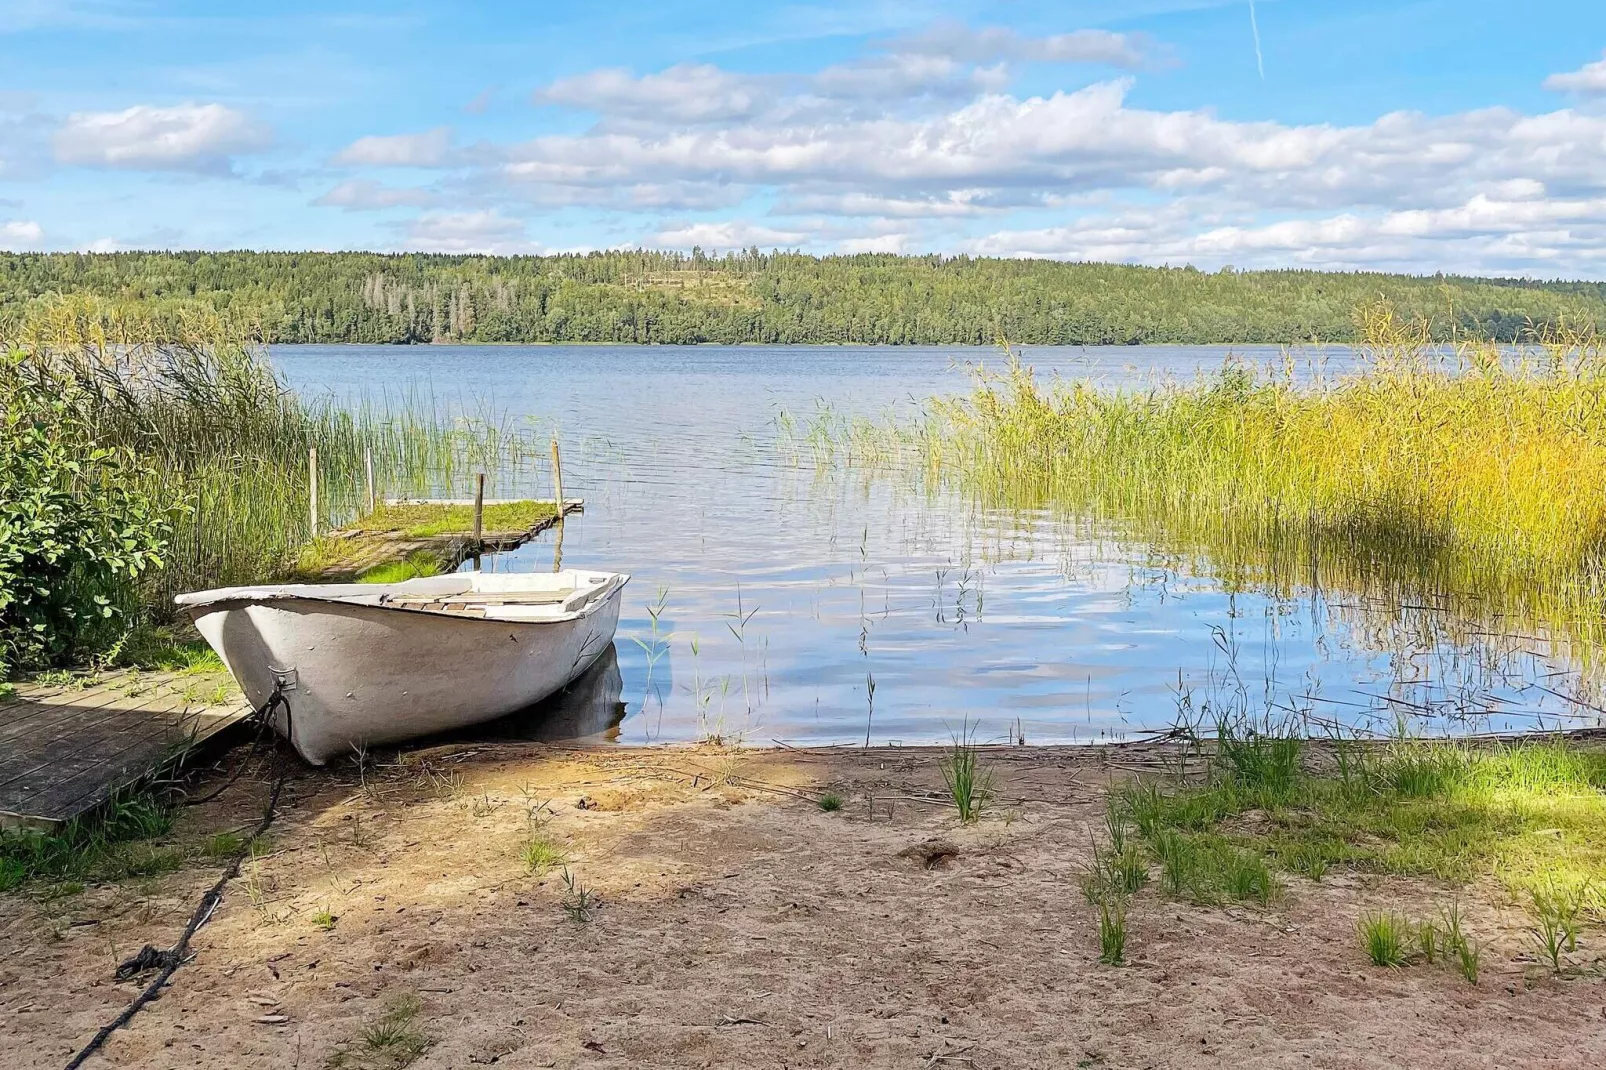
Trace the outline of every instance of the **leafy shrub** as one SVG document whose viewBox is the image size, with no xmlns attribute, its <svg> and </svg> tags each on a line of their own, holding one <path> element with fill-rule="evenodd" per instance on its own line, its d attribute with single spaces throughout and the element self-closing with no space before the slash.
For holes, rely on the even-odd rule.
<svg viewBox="0 0 1606 1070">
<path fill-rule="evenodd" d="M 94 432 L 86 389 L 52 374 L 46 363 L 14 350 L 0 359 L 0 673 L 50 666 L 106 646 L 127 629 L 129 616 L 137 607 L 137 579 L 148 570 L 160 567 L 170 532 L 170 511 L 139 490 L 144 466 L 131 449 L 104 445 Z"/>
</svg>

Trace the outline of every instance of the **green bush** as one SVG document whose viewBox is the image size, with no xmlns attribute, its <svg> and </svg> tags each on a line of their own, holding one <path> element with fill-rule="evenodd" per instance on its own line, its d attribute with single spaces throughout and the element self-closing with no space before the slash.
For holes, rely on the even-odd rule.
<svg viewBox="0 0 1606 1070">
<path fill-rule="evenodd" d="M 15 670 L 45 667 L 106 648 L 125 630 L 138 603 L 137 579 L 148 570 L 160 567 L 170 530 L 169 511 L 138 490 L 145 467 L 129 448 L 105 446 L 95 434 L 87 389 L 52 373 L 46 361 L 13 350 L 0 358 L 0 678 Z"/>
</svg>

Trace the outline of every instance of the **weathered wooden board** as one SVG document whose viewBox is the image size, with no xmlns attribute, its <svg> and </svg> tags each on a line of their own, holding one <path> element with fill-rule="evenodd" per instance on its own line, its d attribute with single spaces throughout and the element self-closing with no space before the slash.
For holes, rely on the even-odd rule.
<svg viewBox="0 0 1606 1070">
<path fill-rule="evenodd" d="M 0 827 L 25 825 L 50 829 L 107 801 L 119 790 L 174 764 L 185 753 L 250 715 L 249 705 L 223 674 L 117 673 L 65 686 L 22 685 L 0 708 Z M 216 695 L 219 684 L 226 685 L 225 696 Z"/>
<path fill-rule="evenodd" d="M 371 567 L 403 560 L 416 551 L 426 551 L 443 560 L 448 571 L 455 570 L 472 555 L 474 548 L 470 531 L 452 532 L 429 536 L 409 536 L 401 531 L 366 529 L 360 524 L 330 533 L 322 539 L 340 546 L 338 560 L 297 579 L 315 582 L 348 582 Z M 559 518 L 553 515 L 526 529 L 510 530 L 488 530 L 482 533 L 481 550 L 486 553 L 515 549 L 556 525 Z M 389 499 L 386 505 L 473 505 L 472 499 Z M 563 511 L 564 516 L 583 511 L 584 499 L 564 498 Z M 486 506 L 517 503 L 517 499 L 484 501 Z"/>
</svg>

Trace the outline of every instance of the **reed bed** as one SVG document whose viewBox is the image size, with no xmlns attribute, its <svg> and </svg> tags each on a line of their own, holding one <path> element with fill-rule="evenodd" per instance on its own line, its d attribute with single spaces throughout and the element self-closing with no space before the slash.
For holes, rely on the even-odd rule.
<svg viewBox="0 0 1606 1070">
<path fill-rule="evenodd" d="M 90 401 L 97 440 L 109 446 L 130 448 L 140 460 L 141 489 L 170 508 L 171 531 L 162 567 L 142 577 L 141 598 L 150 619 L 164 620 L 174 594 L 185 590 L 275 579 L 292 569 L 298 550 L 323 531 L 353 519 L 367 509 L 367 458 L 371 458 L 379 497 L 462 493 L 477 470 L 487 472 L 491 485 L 516 481 L 537 455 L 527 435 L 494 419 L 453 415 L 416 402 L 394 406 L 300 398 L 278 377 L 250 333 L 204 309 L 167 309 L 158 316 L 137 305 L 87 297 L 66 297 L 35 304 L 24 321 L 0 326 L 0 349 L 11 351 L 31 375 L 77 387 Z M 317 454 L 319 531 L 311 530 L 311 453 Z"/>
<path fill-rule="evenodd" d="M 1229 584 L 1250 583 L 1282 591 L 1335 588 L 1403 614 L 1426 610 L 1439 628 L 1486 628 L 1491 620 L 1536 622 L 1595 662 L 1606 642 L 1606 352 L 1594 328 L 1548 327 L 1517 348 L 1462 338 L 1441 346 L 1431 322 L 1403 320 L 1385 303 L 1359 310 L 1362 368 L 1355 373 L 1300 379 L 1292 366 L 1263 370 L 1232 362 L 1213 375 L 1136 390 L 1109 390 L 1087 381 L 1041 381 L 1014 358 L 1003 372 L 981 377 L 969 396 L 932 401 L 921 421 L 873 425 L 825 418 L 792 435 L 819 457 L 906 468 L 931 485 L 955 485 L 989 508 L 1058 511 L 1183 557 L 1194 553 Z"/>
</svg>

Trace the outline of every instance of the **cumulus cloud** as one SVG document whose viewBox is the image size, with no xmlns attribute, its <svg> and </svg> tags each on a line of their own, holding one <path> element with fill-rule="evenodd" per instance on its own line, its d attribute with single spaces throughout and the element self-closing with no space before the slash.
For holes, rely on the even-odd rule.
<svg viewBox="0 0 1606 1070">
<path fill-rule="evenodd" d="M 27 220 L 0 221 L 0 248 L 16 250 L 30 248 L 38 245 L 43 240 L 44 230 L 38 222 Z"/>
<path fill-rule="evenodd" d="M 429 191 L 416 188 L 390 187 L 373 180 L 355 179 L 340 183 L 312 202 L 319 206 L 339 207 L 348 211 L 373 210 L 405 206 L 421 206 L 431 203 L 434 198 Z"/>
<path fill-rule="evenodd" d="M 234 156 L 264 150 L 272 143 L 272 130 L 239 111 L 220 104 L 187 103 L 171 107 L 137 105 L 121 111 L 72 113 L 55 133 L 53 143 L 55 159 L 60 163 L 79 166 L 151 170 L 226 172 L 232 170 Z"/>
<path fill-rule="evenodd" d="M 1362 126 L 1301 125 L 1224 120 L 1204 111 L 1158 111 L 1128 106 L 1124 79 L 1027 99 L 991 93 L 931 116 L 850 116 L 831 121 L 742 121 L 691 127 L 668 124 L 648 129 L 597 129 L 580 134 L 548 136 L 505 148 L 497 167 L 505 177 L 526 184 L 600 188 L 671 182 L 687 185 L 840 189 L 850 194 L 951 205 L 959 191 L 978 203 L 1039 204 L 1090 190 L 1148 190 L 1174 195 L 1211 191 L 1253 200 L 1264 207 L 1311 208 L 1344 204 L 1396 204 L 1422 198 L 1431 202 L 1468 193 L 1472 184 L 1525 178 L 1564 188 L 1598 185 L 1606 171 L 1606 118 L 1566 110 L 1534 117 L 1499 108 L 1437 118 L 1399 112 Z"/>
<path fill-rule="evenodd" d="M 1301 266 L 1330 269 L 1393 268 L 1409 270 L 1450 266 L 1459 271 L 1494 273 L 1544 269 L 1564 262 L 1577 270 L 1598 272 L 1606 268 L 1606 197 L 1559 199 L 1526 197 L 1511 198 L 1479 193 L 1451 207 L 1366 213 L 1350 211 L 1256 223 L 1215 223 L 1189 206 L 1177 205 L 1084 219 L 1072 224 L 1034 229 L 1000 230 L 964 243 L 964 250 L 978 255 L 1179 264 L 1257 266 Z"/>
<path fill-rule="evenodd" d="M 560 79 L 534 92 L 533 101 L 596 112 L 613 124 L 633 122 L 713 123 L 752 119 L 765 115 L 815 116 L 828 113 L 819 104 L 861 100 L 888 102 L 926 97 L 947 98 L 1003 89 L 1010 78 L 1011 62 L 1083 62 L 1134 68 L 1144 62 L 1146 39 L 1096 29 L 1035 38 L 1004 28 L 973 29 L 958 23 L 939 23 L 916 35 L 887 41 L 874 53 L 806 74 L 760 75 L 732 73 L 710 64 L 679 64 L 659 72 L 639 75 L 624 68 L 604 68 Z"/>
<path fill-rule="evenodd" d="M 671 224 L 652 235 L 651 244 L 661 247 L 679 249 L 698 247 L 711 250 L 727 250 L 757 246 L 764 248 L 791 248 L 800 246 L 809 240 L 810 234 L 804 230 L 782 229 L 740 220 Z"/>
<path fill-rule="evenodd" d="M 453 130 L 449 127 L 438 127 L 421 133 L 393 135 L 373 135 L 361 137 L 336 154 L 333 160 L 336 165 L 388 167 L 436 167 L 446 162 L 451 149 Z"/>
<path fill-rule="evenodd" d="M 462 212 L 427 212 L 408 222 L 403 229 L 399 247 L 409 251 L 467 254 L 471 253 L 508 254 L 538 252 L 539 247 L 527 239 L 527 225 L 523 220 L 505 216 L 494 210 Z"/>
<path fill-rule="evenodd" d="M 752 113 L 763 95 L 763 78 L 731 74 L 708 64 L 680 64 L 657 73 L 638 76 L 623 68 L 601 69 L 556 81 L 534 93 L 536 103 L 557 104 L 632 118 L 695 122 L 738 118 Z"/>
<path fill-rule="evenodd" d="M 1603 50 L 1602 59 L 1589 63 L 1574 71 L 1553 74 L 1546 78 L 1543 84 L 1546 89 L 1561 92 L 1568 92 L 1586 96 L 1606 95 L 1606 50 Z"/>
<path fill-rule="evenodd" d="M 1145 61 L 1148 42 L 1145 37 L 1101 30 L 1087 29 L 1043 37 L 1030 37 L 1006 27 L 974 28 L 958 22 L 940 22 L 919 33 L 895 40 L 889 47 L 891 52 L 945 57 L 963 62 L 980 63 L 1011 61 L 1103 64 L 1135 69 Z"/>
</svg>

